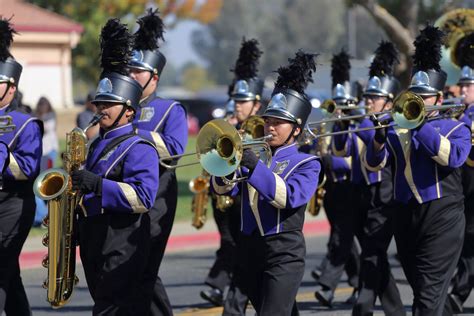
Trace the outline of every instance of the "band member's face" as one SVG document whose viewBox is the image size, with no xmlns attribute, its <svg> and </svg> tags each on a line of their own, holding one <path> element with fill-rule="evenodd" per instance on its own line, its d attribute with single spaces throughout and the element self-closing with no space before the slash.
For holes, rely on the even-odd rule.
<svg viewBox="0 0 474 316">
<path fill-rule="evenodd" d="M 241 123 L 247 119 L 249 117 L 256 114 L 260 108 L 260 102 L 254 101 L 236 101 L 235 104 L 235 116 L 239 123 Z"/>
<path fill-rule="evenodd" d="M 432 96 L 421 96 L 421 97 L 423 100 L 425 105 L 428 106 L 437 105 L 441 105 L 442 103 L 442 97 L 439 97 L 436 95 Z"/>
<path fill-rule="evenodd" d="M 113 124 L 122 111 L 124 105 L 120 103 L 97 103 L 97 114 L 104 114 L 99 123 L 101 128 L 106 130 L 112 127 Z M 128 123 L 130 119 L 133 114 L 133 110 L 128 106 L 125 112 L 120 119 L 117 125 L 118 126 L 124 125 Z"/>
<path fill-rule="evenodd" d="M 265 135 L 272 135 L 272 138 L 266 142 L 272 147 L 278 147 L 284 144 L 284 143 L 288 138 L 293 129 L 293 123 L 288 121 L 277 118 L 271 117 L 265 117 L 264 119 L 265 123 L 264 127 Z M 300 128 L 298 127 L 295 131 L 292 138 L 288 142 L 289 145 L 294 141 L 294 137 L 300 134 Z"/>
<path fill-rule="evenodd" d="M 131 68 L 130 73 L 130 77 L 138 82 L 144 90 L 143 89 L 142 98 L 143 98 L 147 97 L 153 93 L 156 89 L 158 81 L 158 76 L 151 73 L 151 72 L 143 70 Z M 146 87 L 144 86 L 147 85 Z"/>
<path fill-rule="evenodd" d="M 4 97 L 2 98 L 4 99 L 0 100 L 0 108 L 5 106 L 11 103 L 14 98 L 15 94 L 16 88 L 14 85 L 10 85 L 9 87 L 8 83 L 0 83 L 0 98 Z"/>
<path fill-rule="evenodd" d="M 469 83 L 471 84 L 464 84 L 460 85 L 461 89 L 461 94 L 464 98 L 464 103 L 468 105 L 474 103 L 474 83 Z"/>
<path fill-rule="evenodd" d="M 366 106 L 370 107 L 369 108 L 368 110 L 369 112 L 370 113 L 375 112 L 379 112 L 384 110 L 388 110 L 391 106 L 387 101 L 387 98 L 382 96 L 377 96 L 373 95 L 375 96 L 368 96 L 364 98 Z"/>
</svg>

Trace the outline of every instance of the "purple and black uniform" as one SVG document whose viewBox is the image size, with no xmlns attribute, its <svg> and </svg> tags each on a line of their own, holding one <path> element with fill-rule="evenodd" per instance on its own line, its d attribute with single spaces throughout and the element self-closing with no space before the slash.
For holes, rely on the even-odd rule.
<svg viewBox="0 0 474 316">
<path fill-rule="evenodd" d="M 146 266 L 150 253 L 150 221 L 149 210 L 153 205 L 159 186 L 159 175 L 156 166 L 158 162 L 158 154 L 153 145 L 134 133 L 132 124 L 126 124 L 107 132 L 101 131 L 98 139 L 92 145 L 87 158 L 85 169 L 103 177 L 100 196 L 93 192 L 85 194 L 79 204 L 79 230 L 80 252 L 90 293 L 95 303 L 92 313 L 97 314 L 104 312 L 116 314 L 147 314 L 149 310 L 149 299 L 143 286 Z M 122 140 L 110 148 L 110 144 L 120 138 Z"/>
</svg>

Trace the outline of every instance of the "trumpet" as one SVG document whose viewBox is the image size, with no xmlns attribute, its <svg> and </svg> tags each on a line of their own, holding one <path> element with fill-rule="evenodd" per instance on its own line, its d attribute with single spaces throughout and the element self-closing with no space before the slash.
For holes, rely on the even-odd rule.
<svg viewBox="0 0 474 316">
<path fill-rule="evenodd" d="M 426 120 L 431 120 L 439 117 L 425 118 L 429 113 L 436 112 L 440 112 L 449 111 L 444 115 L 450 117 L 458 115 L 466 109 L 464 104 L 425 105 L 423 99 L 419 96 L 409 91 L 405 91 L 397 96 L 393 103 L 393 107 L 391 110 L 364 114 L 346 116 L 342 115 L 335 118 L 325 119 L 318 121 L 307 123 L 305 130 L 306 136 L 304 137 L 318 139 L 316 138 L 360 132 L 370 130 L 374 130 L 391 126 L 396 126 L 407 129 L 413 129 L 417 127 Z M 336 122 L 346 120 L 354 120 L 367 118 L 373 117 L 379 124 L 372 127 L 361 128 L 332 132 L 321 134 L 316 134 L 310 126 L 317 126 L 331 122 Z M 381 124 L 380 120 L 383 115 L 389 115 L 394 123 Z"/>
<path fill-rule="evenodd" d="M 365 109 L 369 109 L 369 107 L 367 106 L 355 106 L 357 105 L 351 106 L 345 106 L 339 105 L 332 99 L 326 99 L 320 106 L 319 108 L 321 109 L 323 116 L 327 117 L 331 117 L 336 114 L 336 110 L 350 110 Z"/>
<path fill-rule="evenodd" d="M 243 139 L 242 134 L 238 131 L 229 123 L 222 119 L 214 119 L 204 125 L 201 129 L 197 137 L 195 152 L 167 157 L 166 160 L 160 160 L 160 165 L 168 169 L 174 169 L 191 165 L 199 164 L 211 175 L 221 177 L 231 174 L 239 167 L 242 157 L 244 149 L 252 149 L 266 165 L 270 165 L 271 161 L 271 151 L 269 146 L 266 141 L 271 135 L 261 137 L 256 139 L 248 140 Z M 173 165 L 166 161 L 174 161 L 185 156 L 196 156 L 198 160 L 190 163 Z M 230 181 L 235 182 L 243 180 L 243 178 Z"/>
</svg>

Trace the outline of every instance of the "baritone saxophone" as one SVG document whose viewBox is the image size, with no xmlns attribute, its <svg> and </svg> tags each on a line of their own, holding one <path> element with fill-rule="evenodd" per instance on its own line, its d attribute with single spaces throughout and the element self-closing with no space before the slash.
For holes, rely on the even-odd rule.
<svg viewBox="0 0 474 316">
<path fill-rule="evenodd" d="M 80 199 L 80 195 L 78 191 L 72 189 L 71 173 L 82 167 L 85 162 L 87 153 L 87 138 L 85 134 L 87 129 L 97 124 L 103 115 L 96 115 L 85 130 L 75 127 L 71 132 L 66 134 L 66 149 L 63 160 L 65 169 L 54 168 L 43 171 L 35 180 L 33 189 L 36 196 L 48 202 L 48 214 L 42 222 L 49 229 L 43 240 L 43 245 L 48 246 L 48 252 L 41 264 L 48 269 L 48 276 L 42 286 L 47 289 L 47 300 L 54 309 L 64 306 L 70 298 L 78 279 L 75 274 L 76 252 L 76 243 L 74 232 L 76 221 L 75 211 Z"/>
<path fill-rule="evenodd" d="M 201 175 L 197 176 L 189 182 L 189 187 L 190 191 L 194 193 L 192 201 L 192 209 L 193 215 L 192 222 L 192 226 L 198 229 L 203 227 L 207 219 L 207 210 L 209 191 L 209 186 L 210 176 L 204 169 Z"/>
</svg>

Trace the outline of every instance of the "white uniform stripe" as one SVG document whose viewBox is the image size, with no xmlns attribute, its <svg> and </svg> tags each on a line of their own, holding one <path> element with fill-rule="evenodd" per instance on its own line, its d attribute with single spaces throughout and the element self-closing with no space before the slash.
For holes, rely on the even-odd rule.
<svg viewBox="0 0 474 316">
<path fill-rule="evenodd" d="M 258 207 L 258 193 L 254 187 L 247 183 L 249 198 L 249 203 L 252 211 L 256 220 L 261 236 L 265 235 L 261 221 L 261 220 Z"/>
<path fill-rule="evenodd" d="M 21 169 L 13 154 L 11 153 L 9 154 L 10 162 L 8 166 L 8 167 L 16 180 L 27 180 L 27 177 Z"/>
<path fill-rule="evenodd" d="M 121 182 L 117 182 L 117 183 L 121 190 L 131 207 L 134 213 L 143 213 L 148 211 L 148 210 L 144 205 L 131 185 Z"/>
<path fill-rule="evenodd" d="M 411 131 L 407 129 L 403 129 L 399 128 L 401 129 L 396 129 L 397 134 L 404 153 L 404 155 L 406 166 L 404 172 L 405 177 L 408 184 L 412 192 L 417 200 L 420 204 L 423 202 L 414 182 L 410 159 L 411 155 Z"/>
<path fill-rule="evenodd" d="M 275 179 L 275 196 L 274 200 L 269 203 L 276 208 L 281 209 L 286 209 L 287 191 L 285 181 L 278 175 L 274 173 L 273 174 L 273 175 Z"/>
<path fill-rule="evenodd" d="M 152 136 L 154 142 L 159 154 L 160 159 L 164 159 L 169 157 L 171 156 L 160 134 L 155 132 L 150 132 Z"/>
<path fill-rule="evenodd" d="M 177 104 L 179 103 L 177 102 L 173 102 L 175 103 L 172 103 L 164 114 L 160 121 L 158 123 L 153 131 L 156 132 L 165 120 L 167 117 L 172 108 Z"/>
<path fill-rule="evenodd" d="M 444 136 L 440 136 L 440 142 L 439 146 L 438 155 L 432 157 L 432 159 L 442 166 L 448 166 L 449 162 L 450 152 L 451 148 L 451 144 L 449 140 L 445 137 Z"/>
</svg>

